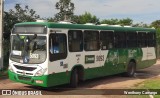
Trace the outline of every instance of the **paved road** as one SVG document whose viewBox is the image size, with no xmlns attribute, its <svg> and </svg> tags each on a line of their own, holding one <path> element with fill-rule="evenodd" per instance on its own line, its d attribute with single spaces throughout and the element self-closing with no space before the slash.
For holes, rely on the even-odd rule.
<svg viewBox="0 0 160 98">
<path fill-rule="evenodd" d="M 51 88 L 46 89 L 37 87 L 35 87 L 24 84 L 13 82 L 8 79 L 6 79 L 0 80 L 0 89 L 20 89 L 18 88 L 25 89 L 34 90 L 43 91 L 43 95 L 45 93 L 51 94 L 55 94 L 56 95 L 48 96 L 39 96 L 39 98 L 52 98 L 56 97 L 60 98 L 63 97 L 68 98 L 72 97 L 77 98 L 81 97 L 82 98 L 88 98 L 88 97 L 92 98 L 96 98 L 100 97 L 107 98 L 107 96 L 105 95 L 101 95 L 105 93 L 105 90 L 101 91 L 101 89 L 129 89 L 134 87 L 136 83 L 137 84 L 140 83 L 145 80 L 148 79 L 158 77 L 159 79 L 160 75 L 160 61 L 156 61 L 158 62 L 154 65 L 148 68 L 141 70 L 137 71 L 135 76 L 134 78 L 124 77 L 123 77 L 120 75 L 109 76 L 101 78 L 90 80 L 88 80 L 84 82 L 79 84 L 78 90 L 70 89 L 68 85 L 64 85 Z M 0 96 L 0 98 L 21 98 L 22 96 Z M 78 93 L 78 95 L 80 91 L 83 94 L 92 94 L 90 93 L 96 94 L 100 94 L 95 96 L 87 95 L 81 95 L 77 96 L 76 94 Z M 28 98 L 26 97 L 24 95 L 23 98 Z M 122 96 L 122 98 L 126 97 L 127 96 Z M 68 94 L 74 94 L 72 95 L 66 95 Z M 117 96 L 120 98 L 121 98 L 121 96 Z M 111 97 L 113 96 L 109 96 L 109 98 Z M 87 90 L 90 89 L 92 90 Z M 99 90 L 94 90 L 97 89 Z M 114 95 L 113 97 L 115 97 Z"/>
</svg>

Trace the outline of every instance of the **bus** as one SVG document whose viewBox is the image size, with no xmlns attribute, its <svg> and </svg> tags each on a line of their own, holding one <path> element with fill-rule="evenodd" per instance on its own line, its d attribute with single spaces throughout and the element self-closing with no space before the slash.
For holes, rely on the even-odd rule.
<svg viewBox="0 0 160 98">
<path fill-rule="evenodd" d="M 15 24 L 12 30 L 11 37 L 11 48 L 9 60 L 9 67 L 8 69 L 9 79 L 18 82 L 24 83 L 30 85 L 44 87 L 53 87 L 59 85 L 65 84 L 69 84 L 73 87 L 77 87 L 78 83 L 85 80 L 94 78 L 123 73 L 127 76 L 132 77 L 137 69 L 141 69 L 149 67 L 156 63 L 156 30 L 153 28 L 131 27 L 129 26 L 107 25 L 79 24 L 75 24 L 64 22 L 59 23 L 47 22 L 29 22 L 19 23 Z"/>
</svg>

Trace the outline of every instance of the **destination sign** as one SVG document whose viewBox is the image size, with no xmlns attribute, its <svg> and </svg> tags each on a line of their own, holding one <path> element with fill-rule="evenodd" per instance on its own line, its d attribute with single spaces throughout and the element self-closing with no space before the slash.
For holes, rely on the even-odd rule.
<svg viewBox="0 0 160 98">
<path fill-rule="evenodd" d="M 38 25 L 23 25 L 19 26 L 15 26 L 12 33 L 15 34 L 20 34 L 18 33 L 25 34 L 41 34 L 46 33 L 47 29 L 46 26 Z"/>
</svg>

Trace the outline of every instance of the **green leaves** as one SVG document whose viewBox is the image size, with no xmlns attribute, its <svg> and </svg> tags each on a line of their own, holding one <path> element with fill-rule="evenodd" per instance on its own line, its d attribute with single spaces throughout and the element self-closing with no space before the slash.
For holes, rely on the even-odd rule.
<svg viewBox="0 0 160 98">
<path fill-rule="evenodd" d="M 91 14 L 92 13 L 87 12 L 83 13 L 85 14 L 79 15 L 79 22 L 77 22 L 81 24 L 90 23 L 95 23 L 99 22 L 99 20 L 96 16 Z"/>
<path fill-rule="evenodd" d="M 74 5 L 75 4 L 70 1 L 72 0 L 61 0 L 55 4 L 56 9 L 60 11 L 55 15 L 55 21 L 71 20 L 72 15 L 73 17 L 74 12 L 73 12 L 75 8 Z"/>
<path fill-rule="evenodd" d="M 105 24 L 114 25 L 123 25 L 121 26 L 129 25 L 129 26 L 133 24 L 133 20 L 129 18 L 124 18 L 126 19 L 106 19 L 101 21 L 101 24 Z"/>
<path fill-rule="evenodd" d="M 160 20 L 157 20 L 153 22 L 152 21 L 151 26 L 156 28 L 160 28 Z"/>
<path fill-rule="evenodd" d="M 10 9 L 9 12 L 4 12 L 4 33 L 5 31 L 4 36 L 5 39 L 9 39 L 9 36 L 11 32 L 12 27 L 13 29 L 14 24 L 21 22 L 26 22 L 37 21 L 35 20 L 41 17 L 35 13 L 37 12 L 32 9 L 29 9 L 29 6 L 26 5 L 23 9 L 20 4 L 16 4 L 15 7 L 15 9 Z"/>
</svg>

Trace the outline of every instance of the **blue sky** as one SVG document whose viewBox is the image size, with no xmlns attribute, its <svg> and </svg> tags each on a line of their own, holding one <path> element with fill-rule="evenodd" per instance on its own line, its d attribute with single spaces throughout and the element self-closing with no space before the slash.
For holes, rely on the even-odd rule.
<svg viewBox="0 0 160 98">
<path fill-rule="evenodd" d="M 95 15 L 102 20 L 103 19 L 107 19 L 116 18 L 120 19 L 127 18 L 127 17 L 133 19 L 134 23 L 138 23 L 143 22 L 148 24 L 156 20 L 160 20 L 160 8 L 159 3 L 160 5 L 160 0 L 71 0 L 75 5 L 75 14 L 78 15 L 82 14 L 86 11 L 91 13 L 91 14 Z M 13 9 L 16 3 L 20 3 L 22 6 L 27 5 L 31 8 L 35 10 L 41 17 L 50 17 L 54 16 L 54 14 L 58 12 L 55 8 L 55 3 L 59 1 L 60 0 L 5 0 L 5 4 L 4 7 L 5 11 L 8 11 L 9 9 Z"/>
</svg>

